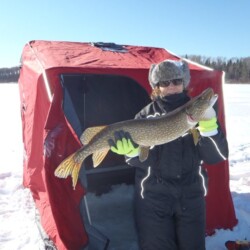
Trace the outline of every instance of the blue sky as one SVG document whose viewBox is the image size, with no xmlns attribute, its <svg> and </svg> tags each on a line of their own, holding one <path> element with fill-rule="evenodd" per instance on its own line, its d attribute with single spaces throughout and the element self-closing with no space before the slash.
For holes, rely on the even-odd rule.
<svg viewBox="0 0 250 250">
<path fill-rule="evenodd" d="M 85 42 L 113 42 L 121 44 L 149 46 L 165 48 L 178 55 L 192 54 L 205 56 L 229 58 L 250 56 L 250 20 L 249 16 L 250 0 L 211 0 L 207 1 L 191 0 L 112 0 L 32 0 L 1 0 L 0 30 L 1 34 L 0 59 L 0 68 L 17 66 L 25 43 L 31 40 L 53 40 Z"/>
</svg>

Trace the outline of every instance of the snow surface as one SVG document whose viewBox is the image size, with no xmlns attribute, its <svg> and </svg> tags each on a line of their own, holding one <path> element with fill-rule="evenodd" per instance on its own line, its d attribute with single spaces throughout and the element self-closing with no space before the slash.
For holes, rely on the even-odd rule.
<svg viewBox="0 0 250 250">
<path fill-rule="evenodd" d="M 0 169 L 0 250 L 29 250 L 44 249 L 36 223 L 35 218 L 35 208 L 33 200 L 28 189 L 23 188 L 22 183 L 22 151 L 21 122 L 19 102 L 19 92 L 17 84 L 0 84 L 0 117 L 2 117 L 0 125 L 0 150 L 1 154 Z M 250 240 L 250 135 L 249 131 L 250 123 L 250 85 L 241 85 L 225 84 L 224 88 L 227 128 L 227 133 L 230 150 L 230 186 L 237 217 L 239 222 L 233 230 L 217 230 L 214 235 L 206 238 L 206 250 L 221 250 L 226 249 L 224 245 L 225 241 L 229 240 L 246 239 Z M 133 241 L 134 234 L 133 230 L 127 229 L 133 227 L 130 219 L 126 217 L 126 214 L 122 214 L 121 204 L 127 204 L 128 209 L 132 209 L 131 204 L 132 195 L 133 191 L 131 186 L 123 185 L 113 186 L 112 191 L 99 197 L 92 194 L 87 196 L 89 206 L 91 209 L 91 217 L 93 225 L 97 221 L 102 221 L 98 226 L 100 230 L 104 230 L 105 234 L 112 235 L 115 229 L 117 235 L 122 235 L 116 239 L 110 249 L 115 250 L 136 250 L 136 245 Z M 125 234 L 130 245 L 121 244 L 121 239 Z M 119 218 L 124 217 L 126 222 L 121 225 Z M 100 206 L 105 207 L 105 210 L 99 210 Z M 110 209 L 110 202 L 114 206 Z M 100 211 L 105 211 L 105 214 L 101 214 Z"/>
</svg>

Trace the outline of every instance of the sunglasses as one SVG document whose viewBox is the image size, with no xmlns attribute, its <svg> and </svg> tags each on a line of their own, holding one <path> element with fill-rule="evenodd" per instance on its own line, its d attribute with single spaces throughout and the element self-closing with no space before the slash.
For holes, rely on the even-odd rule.
<svg viewBox="0 0 250 250">
<path fill-rule="evenodd" d="M 171 83 L 175 86 L 179 86 L 179 85 L 183 84 L 183 80 L 181 79 L 172 79 L 174 80 L 163 81 L 159 82 L 158 85 L 158 86 L 163 87 L 168 87 Z"/>
</svg>

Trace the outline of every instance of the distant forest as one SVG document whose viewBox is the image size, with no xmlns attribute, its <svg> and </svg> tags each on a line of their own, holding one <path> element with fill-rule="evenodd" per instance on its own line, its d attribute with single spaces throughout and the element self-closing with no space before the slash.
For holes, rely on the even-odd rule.
<svg viewBox="0 0 250 250">
<path fill-rule="evenodd" d="M 13 82 L 17 82 L 19 77 L 20 71 L 20 67 L 16 66 L 17 67 L 5 68 L 0 68 L 0 83 L 6 83 Z"/>
<path fill-rule="evenodd" d="M 220 57 L 214 58 L 201 56 L 193 55 L 187 55 L 183 57 L 193 61 L 216 70 L 224 71 L 225 73 L 225 81 L 228 83 L 250 83 L 250 57 L 240 58 L 235 58 L 227 59 Z"/>
<path fill-rule="evenodd" d="M 250 83 L 250 57 L 240 58 L 235 58 L 227 59 L 220 57 L 215 58 L 193 55 L 185 55 L 187 56 L 183 56 L 183 57 L 203 65 L 212 68 L 216 70 L 224 71 L 225 73 L 225 77 L 226 83 Z M 18 67 L 13 67 L 11 68 L 0 68 L 0 83 L 15 82 L 17 82 L 19 77 L 19 72 L 20 68 Z"/>
</svg>

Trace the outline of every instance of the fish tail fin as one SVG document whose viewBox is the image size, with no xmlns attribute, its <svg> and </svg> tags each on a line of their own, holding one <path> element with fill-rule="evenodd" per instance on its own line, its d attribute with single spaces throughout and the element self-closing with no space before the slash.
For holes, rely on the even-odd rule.
<svg viewBox="0 0 250 250">
<path fill-rule="evenodd" d="M 70 174 L 72 178 L 72 185 L 74 190 L 77 183 L 78 178 L 81 165 L 82 165 L 83 159 L 81 162 L 77 162 L 75 159 L 76 152 L 65 159 L 56 169 L 54 173 L 56 177 L 63 178 L 67 178 Z"/>
</svg>

